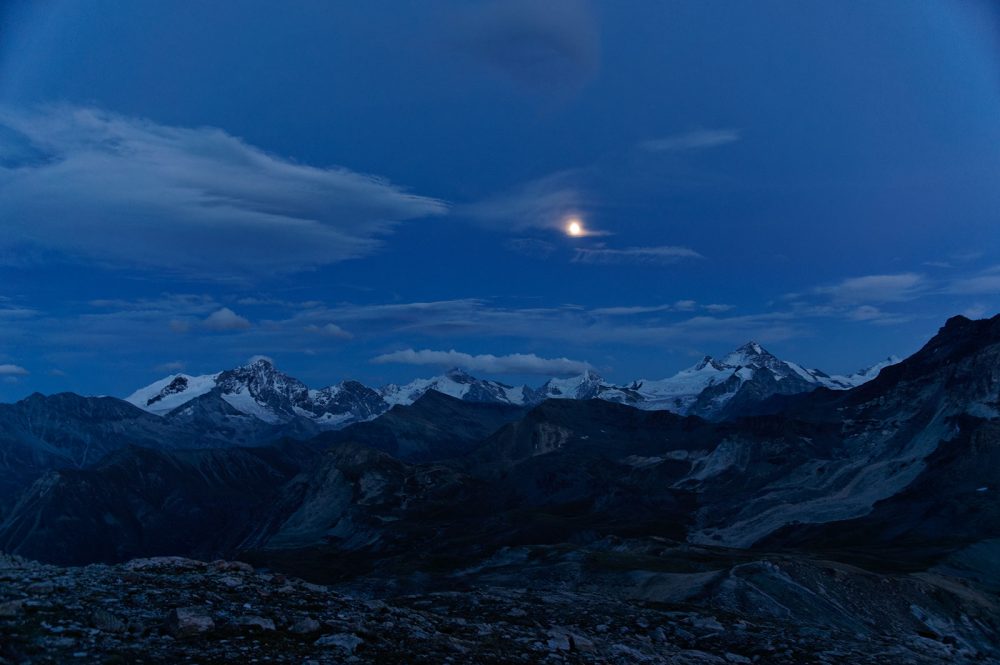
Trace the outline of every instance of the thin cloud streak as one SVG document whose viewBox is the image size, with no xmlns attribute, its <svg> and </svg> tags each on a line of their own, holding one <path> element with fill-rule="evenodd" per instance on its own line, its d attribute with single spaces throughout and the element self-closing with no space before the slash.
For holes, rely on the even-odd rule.
<svg viewBox="0 0 1000 665">
<path fill-rule="evenodd" d="M 647 140 L 640 143 L 638 147 L 650 152 L 672 152 L 705 149 L 734 143 L 740 140 L 741 134 L 739 130 L 733 129 L 719 129 L 717 130 L 699 130 L 673 135 L 658 139 Z"/>
<path fill-rule="evenodd" d="M 576 263 L 599 264 L 645 263 L 656 263 L 667 264 L 689 259 L 700 259 L 704 258 L 701 254 L 687 247 L 670 246 L 654 246 L 652 247 L 632 247 L 623 249 L 601 248 L 590 249 L 586 248 L 577 249 L 572 261 Z"/>
<path fill-rule="evenodd" d="M 374 357 L 371 362 L 377 364 L 398 363 L 445 368 L 459 367 L 472 372 L 481 372 L 491 374 L 527 374 L 553 376 L 571 376 L 593 369 L 589 363 L 565 358 L 545 358 L 532 354 L 511 354 L 500 356 L 489 354 L 472 355 L 454 350 L 449 351 L 417 350 L 410 348 Z"/>
<path fill-rule="evenodd" d="M 834 285 L 818 287 L 813 292 L 817 294 L 827 296 L 836 302 L 845 303 L 897 302 L 914 299 L 926 291 L 928 283 L 924 276 L 914 273 L 901 273 L 897 274 L 870 275 L 845 279 Z"/>
</svg>

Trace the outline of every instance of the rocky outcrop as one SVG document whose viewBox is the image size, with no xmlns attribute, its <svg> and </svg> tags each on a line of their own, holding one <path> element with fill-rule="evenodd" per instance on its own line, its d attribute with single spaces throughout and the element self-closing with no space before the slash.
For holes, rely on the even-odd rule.
<svg viewBox="0 0 1000 665">
<path fill-rule="evenodd" d="M 952 632 L 919 607 L 903 625 L 864 625 L 848 630 L 833 625 L 824 630 L 780 616 L 747 619 L 731 612 L 699 609 L 687 603 L 628 601 L 575 591 L 483 586 L 463 593 L 442 592 L 373 599 L 350 597 L 332 588 L 220 561 L 209 563 L 180 559 L 134 562 L 130 565 L 58 568 L 0 555 L 0 608 L 16 608 L 0 613 L 0 663 L 214 662 L 332 663 L 353 662 L 394 663 L 474 662 L 479 663 L 679 663 L 713 665 L 762 662 L 784 664 L 808 662 L 847 665 L 873 662 L 940 663 L 982 663 L 997 656 L 989 647 L 969 643 L 966 631 Z M 750 603 L 764 579 L 746 570 Z"/>
</svg>

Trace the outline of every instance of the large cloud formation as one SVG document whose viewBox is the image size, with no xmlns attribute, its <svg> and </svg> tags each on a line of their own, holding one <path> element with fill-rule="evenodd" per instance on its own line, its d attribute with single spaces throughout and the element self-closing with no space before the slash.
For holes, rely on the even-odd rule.
<svg viewBox="0 0 1000 665">
<path fill-rule="evenodd" d="M 445 213 L 442 201 L 411 194 L 379 178 L 340 168 L 316 168 L 278 158 L 216 128 L 178 128 L 90 109 L 64 106 L 31 112 L 0 107 L 0 211 L 5 233 L 0 238 L 0 251 L 40 249 L 115 266 L 149 268 L 197 277 L 249 279 L 256 275 L 299 270 L 367 255 L 378 247 L 380 239 L 400 221 Z"/>
</svg>

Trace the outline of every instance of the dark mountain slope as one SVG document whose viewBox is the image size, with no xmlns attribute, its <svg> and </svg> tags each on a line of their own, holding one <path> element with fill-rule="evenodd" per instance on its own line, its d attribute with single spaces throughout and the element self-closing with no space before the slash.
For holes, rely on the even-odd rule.
<svg viewBox="0 0 1000 665">
<path fill-rule="evenodd" d="M 4 514 L 4 506 L 9 506 L 18 491 L 47 470 L 58 467 L 81 468 L 95 463 L 109 452 L 130 444 L 156 446 L 182 445 L 187 442 L 181 431 L 160 419 L 118 399 L 82 397 L 69 392 L 48 396 L 34 394 L 14 404 L 0 404 L 0 515 Z"/>
<path fill-rule="evenodd" d="M 120 561 L 131 557 L 182 553 L 209 558 L 230 551 L 255 521 L 258 511 L 275 497 L 280 487 L 300 470 L 311 456 L 307 447 L 295 442 L 272 448 L 165 451 L 131 446 L 113 452 L 93 468 L 52 471 L 41 477 L 21 497 L 0 528 L 0 550 L 63 564 Z"/>
<path fill-rule="evenodd" d="M 507 423 L 518 419 L 528 410 L 524 407 L 495 403 L 463 401 L 432 390 L 427 392 L 411 405 L 398 405 L 374 420 L 351 425 L 341 430 L 322 434 L 314 440 L 327 446 L 343 443 L 355 443 L 386 452 L 402 460 L 415 461 L 428 461 L 458 456 L 469 452 L 472 443 L 480 441 Z"/>
</svg>

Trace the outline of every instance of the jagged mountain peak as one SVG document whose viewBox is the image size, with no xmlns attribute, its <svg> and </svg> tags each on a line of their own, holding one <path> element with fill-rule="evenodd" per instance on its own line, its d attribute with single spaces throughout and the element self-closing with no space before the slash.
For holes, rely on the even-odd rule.
<svg viewBox="0 0 1000 665">
<path fill-rule="evenodd" d="M 268 356 L 258 354 L 251 357 L 244 363 L 243 367 L 251 367 L 255 366 L 276 368 L 276 363 L 272 358 Z"/>
<path fill-rule="evenodd" d="M 460 367 L 452 367 L 444 373 L 444 376 L 454 381 L 461 383 L 471 383 L 478 380 L 467 371 Z"/>
<path fill-rule="evenodd" d="M 273 360 L 264 356 L 255 356 L 246 363 L 238 367 L 222 372 L 219 378 L 237 377 L 243 380 L 272 382 L 276 380 L 290 380 L 301 383 L 278 369 Z"/>
<path fill-rule="evenodd" d="M 736 349 L 736 353 L 742 353 L 748 355 L 772 355 L 762 347 L 758 342 L 751 340 Z"/>
<path fill-rule="evenodd" d="M 754 341 L 750 341 L 731 352 L 722 359 L 721 364 L 725 366 L 736 367 L 748 367 L 755 368 L 770 367 L 782 362 L 775 356 L 765 349 L 758 343 Z"/>
</svg>

